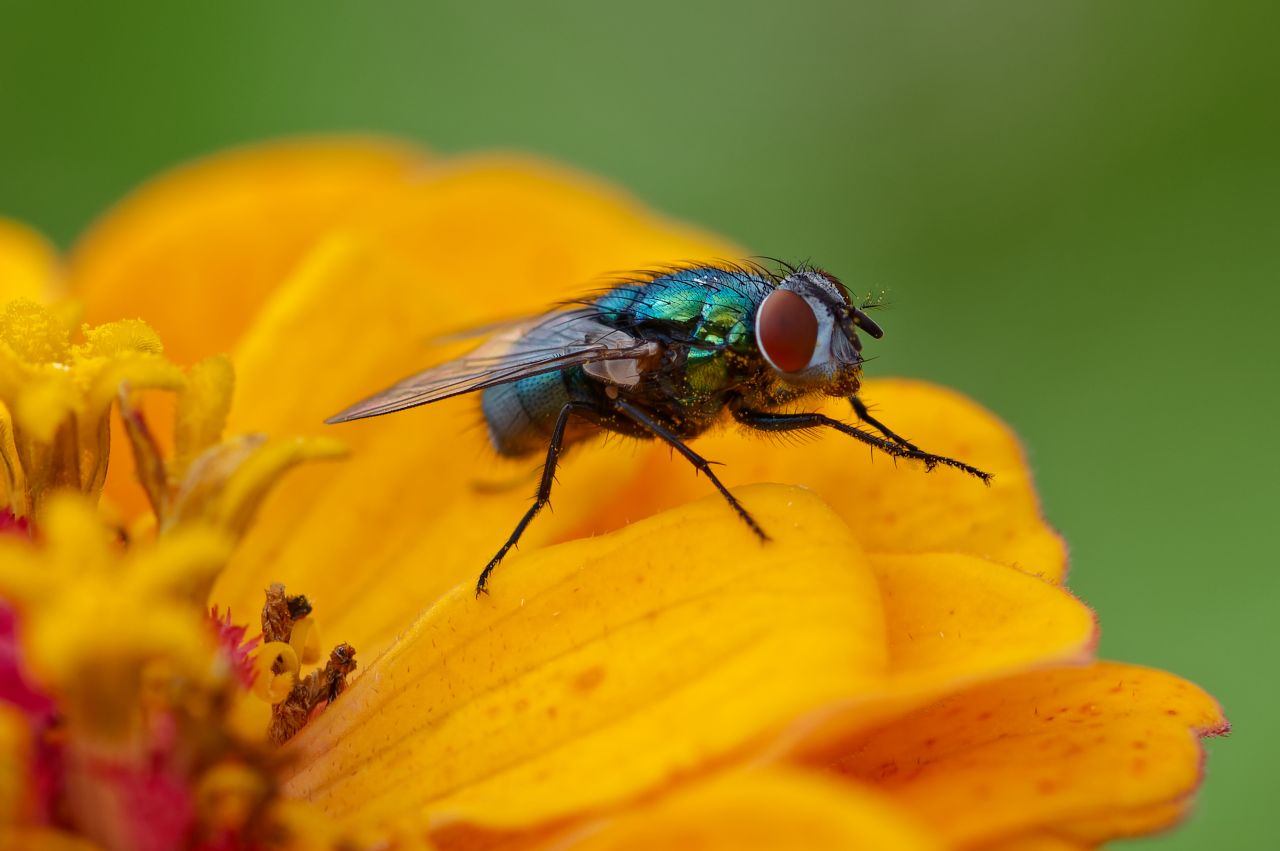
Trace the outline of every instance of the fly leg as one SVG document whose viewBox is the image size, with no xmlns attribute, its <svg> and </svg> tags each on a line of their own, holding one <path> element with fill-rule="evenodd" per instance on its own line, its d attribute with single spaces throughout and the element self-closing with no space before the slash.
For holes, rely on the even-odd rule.
<svg viewBox="0 0 1280 851">
<path fill-rule="evenodd" d="M 894 432 L 877 419 L 871 416 L 867 407 L 858 396 L 850 396 L 849 400 L 859 420 L 873 427 L 887 438 L 905 448 L 916 451 L 921 451 L 917 446 Z"/>
<path fill-rule="evenodd" d="M 697 470 L 705 475 L 718 490 L 738 515 L 762 541 L 768 541 L 769 537 L 754 519 L 711 470 L 710 462 L 698 454 L 680 439 L 681 438 L 656 421 L 641 409 L 623 400 L 617 400 L 614 405 L 620 412 L 663 440 L 687 459 Z"/>
<path fill-rule="evenodd" d="M 760 431 L 777 432 L 829 427 L 854 438 L 895 458 L 902 458 L 922 461 L 928 471 L 939 465 L 955 468 L 976 477 L 989 485 L 992 475 L 955 459 L 925 452 L 909 445 L 904 445 L 876 435 L 819 413 L 798 413 L 792 414 L 755 411 L 747 409 L 737 409 L 732 412 L 737 421 L 746 426 Z"/>
<path fill-rule="evenodd" d="M 569 402 L 562 407 L 553 429 L 541 478 L 534 502 L 519 522 L 505 543 L 485 567 L 480 575 L 476 585 L 476 596 L 487 592 L 487 580 L 492 572 L 512 547 L 516 545 L 527 527 L 540 510 L 548 504 L 558 462 L 562 451 L 564 436 L 569 418 L 575 411 L 590 406 L 580 402 Z"/>
</svg>

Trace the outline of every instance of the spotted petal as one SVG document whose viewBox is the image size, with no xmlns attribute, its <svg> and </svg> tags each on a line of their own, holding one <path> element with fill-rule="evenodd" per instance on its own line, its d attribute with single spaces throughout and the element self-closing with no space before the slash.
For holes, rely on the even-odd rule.
<svg viewBox="0 0 1280 851">
<path fill-rule="evenodd" d="M 871 732 L 838 763 L 842 775 L 879 786 L 957 845 L 971 845 L 1045 831 L 1083 844 L 1151 831 L 1173 824 L 1182 814 L 1200 780 L 1202 757 L 1198 737 L 1226 731 L 1226 723 L 1216 703 L 1200 689 L 1169 674 L 1127 665 L 1100 663 L 1091 666 L 1031 673 L 964 692 Z"/>
<path fill-rule="evenodd" d="M 513 829 L 616 803 L 751 749 L 798 715 L 872 687 L 884 677 L 884 632 L 878 589 L 866 563 L 842 524 L 811 496 L 797 489 L 762 488 L 747 490 L 778 531 L 776 541 L 763 547 L 745 529 L 719 519 L 719 501 L 704 501 L 645 521 L 607 537 L 569 543 L 512 561 L 490 597 L 477 602 L 468 583 L 442 598 L 287 749 L 295 768 L 285 787 L 352 825 L 429 812 L 435 824 L 456 823 Z"/>
</svg>

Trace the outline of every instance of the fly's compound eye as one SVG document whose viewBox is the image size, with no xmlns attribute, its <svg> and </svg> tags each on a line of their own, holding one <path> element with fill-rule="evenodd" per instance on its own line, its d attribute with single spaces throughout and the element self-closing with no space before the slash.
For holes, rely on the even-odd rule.
<svg viewBox="0 0 1280 851">
<path fill-rule="evenodd" d="M 780 289 L 772 292 L 765 298 L 757 312 L 756 323 L 757 341 L 764 356 L 771 366 L 784 373 L 793 373 L 805 369 L 809 364 L 816 346 L 818 330 L 818 321 L 811 307 L 803 297 L 793 291 Z"/>
</svg>

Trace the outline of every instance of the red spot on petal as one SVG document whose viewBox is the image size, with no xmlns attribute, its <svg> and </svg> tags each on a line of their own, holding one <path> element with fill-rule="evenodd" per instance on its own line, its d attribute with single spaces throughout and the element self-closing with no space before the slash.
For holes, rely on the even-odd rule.
<svg viewBox="0 0 1280 851">
<path fill-rule="evenodd" d="M 577 676 L 573 682 L 573 686 L 578 690 L 584 692 L 590 692 L 599 686 L 605 678 L 606 673 L 604 667 L 596 666 L 583 671 Z"/>
</svg>

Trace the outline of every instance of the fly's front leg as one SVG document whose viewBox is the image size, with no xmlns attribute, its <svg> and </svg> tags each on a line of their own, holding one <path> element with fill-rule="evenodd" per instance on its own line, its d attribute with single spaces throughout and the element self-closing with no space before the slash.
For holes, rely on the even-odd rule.
<svg viewBox="0 0 1280 851">
<path fill-rule="evenodd" d="M 562 453 L 563 440 L 569 418 L 575 411 L 591 406 L 580 402 L 570 402 L 562 407 L 553 429 L 541 478 L 534 503 L 522 518 L 501 548 L 485 567 L 480 575 L 476 585 L 476 596 L 487 592 L 487 581 L 491 573 L 512 547 L 516 546 L 524 531 L 540 510 L 548 504 L 559 458 Z"/>
<path fill-rule="evenodd" d="M 711 469 L 711 463 L 694 451 L 679 437 L 639 408 L 623 400 L 617 400 L 614 405 L 618 411 L 670 445 L 692 463 L 696 469 L 707 477 L 739 516 L 762 541 L 768 541 L 769 537 L 750 514 L 715 475 Z"/>
<path fill-rule="evenodd" d="M 875 428 L 883 435 L 903 447 L 917 451 L 921 451 L 917 446 L 895 433 L 877 419 L 872 417 L 866 405 L 856 396 L 850 396 L 849 400 L 859 420 Z"/>
<path fill-rule="evenodd" d="M 777 413 L 738 409 L 732 412 L 738 422 L 753 429 L 769 432 L 779 432 L 828 427 L 850 436 L 893 457 L 920 460 L 930 470 L 939 465 L 955 468 L 976 477 L 989 485 L 992 475 L 955 459 L 925 452 L 909 445 L 903 445 L 818 413 Z"/>
</svg>

